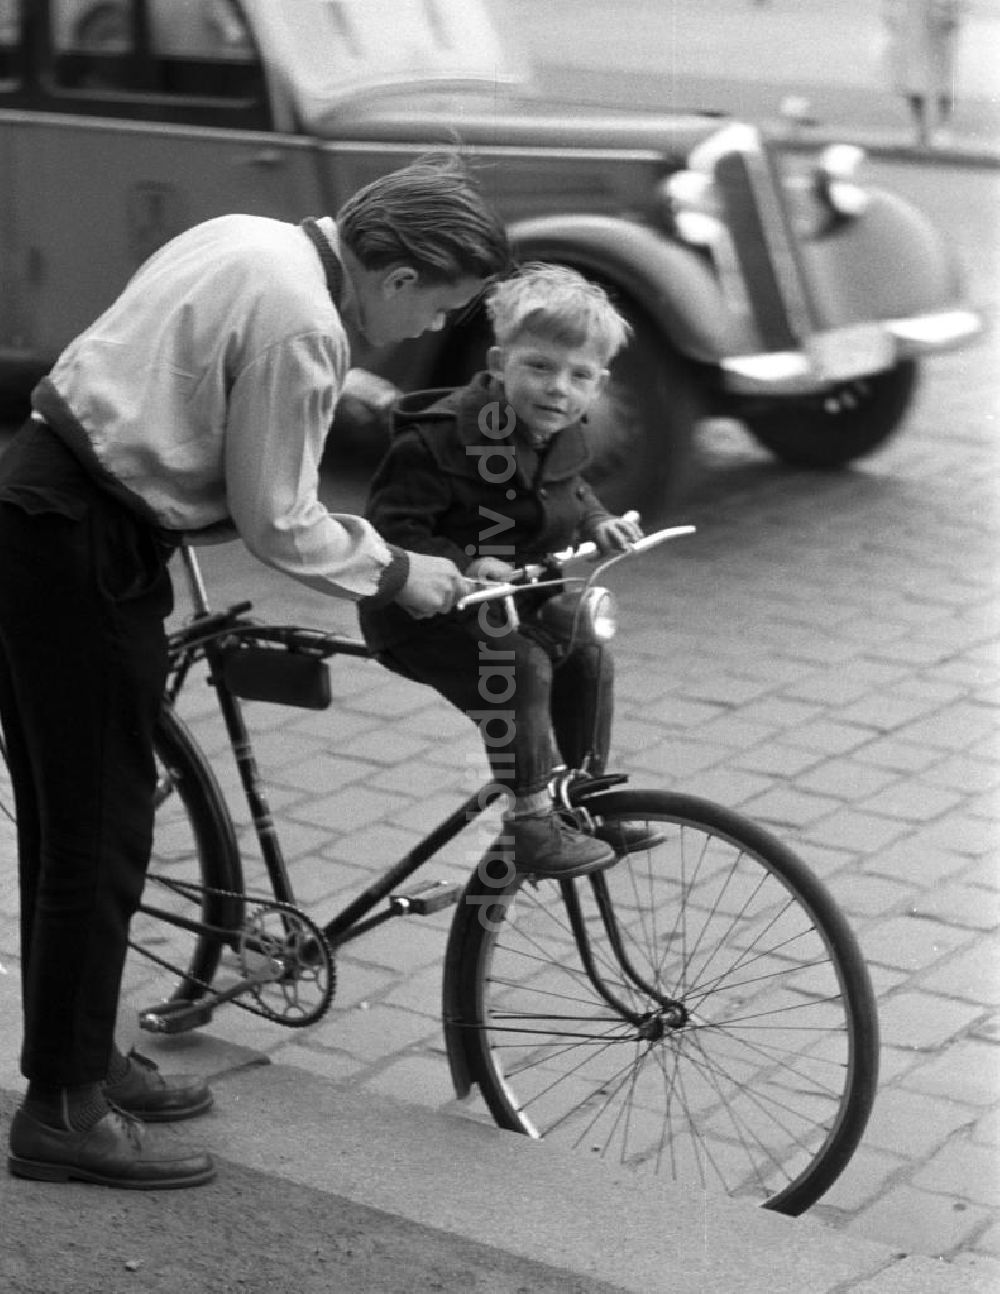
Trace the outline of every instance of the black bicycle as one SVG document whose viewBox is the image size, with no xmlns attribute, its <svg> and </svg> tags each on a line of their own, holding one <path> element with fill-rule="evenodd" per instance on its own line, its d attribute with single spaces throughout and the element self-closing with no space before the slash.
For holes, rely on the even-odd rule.
<svg viewBox="0 0 1000 1294">
<path fill-rule="evenodd" d="M 626 775 L 559 769 L 551 788 L 557 809 L 584 830 L 617 822 L 649 826 L 649 840 L 606 870 L 572 882 L 539 881 L 517 874 L 499 836 L 463 885 L 410 880 L 435 854 L 490 809 L 499 792 L 491 785 L 474 794 L 322 925 L 297 904 L 246 726 L 243 701 L 256 699 L 320 709 L 330 704 L 329 662 L 338 656 L 368 657 L 365 644 L 303 627 L 256 623 L 247 602 L 213 613 L 194 552 L 181 551 L 196 613 L 170 638 L 171 675 L 155 743 L 160 770 L 154 851 L 142 905 L 134 921 L 124 989 L 148 1031 L 173 1034 L 205 1025 L 227 1003 L 288 1026 L 305 1027 L 320 1019 L 335 995 L 335 952 L 388 920 L 455 907 L 444 959 L 443 1025 L 452 1077 L 460 1097 L 477 1087 L 497 1124 L 708 1191 L 721 1190 L 791 1215 L 804 1211 L 836 1181 L 859 1143 L 874 1101 L 878 1063 L 877 1013 L 869 976 L 855 937 L 825 887 L 787 846 L 739 814 L 697 796 L 628 786 Z M 209 760 L 175 710 L 176 699 L 199 661 L 207 666 L 260 846 L 250 887 L 230 809 Z M 504 599 L 511 615 L 522 591 L 557 583 L 551 614 L 573 617 L 576 633 L 610 637 L 609 594 L 595 584 L 598 568 L 578 550 L 525 569 L 508 585 L 487 587 L 470 600 Z M 0 758 L 0 857 L 14 863 L 16 826 L 5 764 Z M 689 527 L 652 535 L 630 549 L 630 557 Z"/>
</svg>

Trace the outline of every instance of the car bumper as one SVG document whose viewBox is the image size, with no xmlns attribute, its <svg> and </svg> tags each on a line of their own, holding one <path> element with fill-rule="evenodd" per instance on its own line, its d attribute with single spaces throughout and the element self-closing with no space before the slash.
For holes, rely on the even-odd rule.
<svg viewBox="0 0 1000 1294">
<path fill-rule="evenodd" d="M 793 395 L 819 392 L 835 384 L 859 379 L 888 369 L 903 360 L 960 347 L 983 331 L 981 317 L 972 310 L 956 309 L 817 332 L 799 349 L 724 357 L 720 363 L 726 388 L 734 393 L 752 395 Z"/>
</svg>

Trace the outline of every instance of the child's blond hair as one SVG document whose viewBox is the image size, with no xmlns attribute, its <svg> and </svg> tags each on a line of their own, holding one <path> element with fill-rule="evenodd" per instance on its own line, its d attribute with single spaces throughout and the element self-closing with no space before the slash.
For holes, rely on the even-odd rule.
<svg viewBox="0 0 1000 1294">
<path fill-rule="evenodd" d="M 496 342 L 501 348 L 513 342 L 521 333 L 528 331 L 570 346 L 593 345 L 606 365 L 624 345 L 631 334 L 630 325 L 614 306 L 603 289 L 569 267 L 539 262 L 523 264 L 514 275 L 494 285 L 486 299 L 486 310 L 492 324 Z"/>
</svg>

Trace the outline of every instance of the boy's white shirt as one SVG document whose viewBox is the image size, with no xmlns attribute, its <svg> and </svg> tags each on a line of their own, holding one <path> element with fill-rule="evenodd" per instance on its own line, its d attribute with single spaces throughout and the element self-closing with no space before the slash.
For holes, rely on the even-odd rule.
<svg viewBox="0 0 1000 1294">
<path fill-rule="evenodd" d="M 319 468 L 326 436 L 350 366 L 350 345 L 314 247 L 295 225 L 260 217 L 233 215 L 210 220 L 175 238 L 141 267 L 112 306 L 64 350 L 50 374 L 51 382 L 86 432 L 99 464 L 148 504 L 165 528 L 194 533 L 230 519 L 251 551 L 264 562 L 321 591 L 356 598 L 372 594 L 393 554 L 371 525 L 360 517 L 329 513 L 318 499 Z M 327 217 L 319 225 L 337 251 L 335 224 Z"/>
</svg>

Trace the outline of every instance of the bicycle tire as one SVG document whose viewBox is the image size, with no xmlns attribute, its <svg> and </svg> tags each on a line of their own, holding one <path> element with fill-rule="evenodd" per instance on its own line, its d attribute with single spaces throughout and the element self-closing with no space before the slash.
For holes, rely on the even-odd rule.
<svg viewBox="0 0 1000 1294">
<path fill-rule="evenodd" d="M 242 926 L 244 880 L 235 829 L 215 774 L 187 726 L 169 705 L 164 706 L 153 738 L 158 768 L 157 805 L 151 856 L 142 902 L 130 926 L 130 946 L 122 981 L 122 1002 L 141 1017 L 147 1009 L 165 1003 L 197 1002 L 206 995 L 217 974 L 225 949 L 232 946 Z M 193 931 L 151 912 L 153 908 L 196 925 Z M 214 933 L 196 927 L 212 926 Z"/>
<path fill-rule="evenodd" d="M 624 855 L 610 870 L 572 882 L 490 879 L 497 864 L 479 865 L 455 914 L 446 962 L 449 1052 L 457 1054 L 499 1126 L 591 1152 L 708 1192 L 720 1190 L 792 1216 L 803 1212 L 831 1186 L 854 1154 L 873 1106 L 878 1074 L 878 1025 L 874 993 L 857 941 L 827 890 L 791 850 L 763 829 L 721 806 L 686 794 L 637 789 L 598 793 L 583 803 L 606 823 L 646 824 L 664 838 L 649 848 Z M 588 976 L 569 917 L 575 894 L 605 1000 Z M 614 920 L 604 922 L 596 900 L 606 893 Z M 609 935 L 617 927 L 631 977 Z"/>
</svg>

